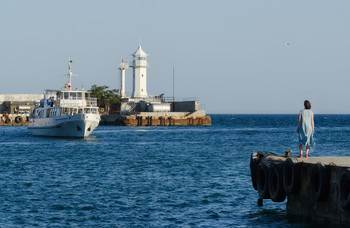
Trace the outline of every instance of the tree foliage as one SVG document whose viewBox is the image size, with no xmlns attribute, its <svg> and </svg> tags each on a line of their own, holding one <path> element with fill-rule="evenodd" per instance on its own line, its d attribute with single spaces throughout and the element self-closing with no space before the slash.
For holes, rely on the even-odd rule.
<svg viewBox="0 0 350 228">
<path fill-rule="evenodd" d="M 120 98 L 118 94 L 119 92 L 120 91 L 115 89 L 109 90 L 107 89 L 110 87 L 106 86 L 101 86 L 93 85 L 91 88 L 91 97 L 93 97 L 97 98 L 98 107 L 103 108 L 107 111 L 109 111 L 111 105 L 116 103 L 120 103 Z"/>
</svg>

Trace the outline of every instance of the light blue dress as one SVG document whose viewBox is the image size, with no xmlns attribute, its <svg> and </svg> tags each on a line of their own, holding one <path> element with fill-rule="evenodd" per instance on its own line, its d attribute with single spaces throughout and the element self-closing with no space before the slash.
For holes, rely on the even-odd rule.
<svg viewBox="0 0 350 228">
<path fill-rule="evenodd" d="M 299 145 L 303 144 L 305 147 L 307 146 L 311 148 L 313 148 L 315 144 L 313 137 L 312 121 L 312 117 L 313 113 L 312 111 L 308 109 L 305 109 L 300 111 L 301 115 L 301 122 L 299 128 Z"/>
</svg>

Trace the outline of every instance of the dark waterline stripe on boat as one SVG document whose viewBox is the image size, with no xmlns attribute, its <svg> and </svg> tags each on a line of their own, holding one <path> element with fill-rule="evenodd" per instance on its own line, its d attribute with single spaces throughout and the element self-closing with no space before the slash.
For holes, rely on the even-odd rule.
<svg viewBox="0 0 350 228">
<path fill-rule="evenodd" d="M 61 128 L 61 126 L 50 126 L 48 127 L 28 127 L 28 129 L 50 129 L 57 128 Z"/>
</svg>

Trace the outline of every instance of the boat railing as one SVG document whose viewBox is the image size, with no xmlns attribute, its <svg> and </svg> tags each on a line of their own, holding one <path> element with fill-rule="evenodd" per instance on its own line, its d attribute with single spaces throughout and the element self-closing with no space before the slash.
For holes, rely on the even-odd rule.
<svg viewBox="0 0 350 228">
<path fill-rule="evenodd" d="M 61 117 L 62 116 L 67 115 L 86 114 L 98 114 L 98 109 L 97 107 L 91 108 L 70 108 L 66 107 L 68 108 L 62 108 L 60 112 Z"/>
<path fill-rule="evenodd" d="M 161 95 L 159 95 L 157 96 L 139 97 L 132 97 L 135 99 L 144 100 L 142 101 L 149 102 L 162 102 L 160 103 L 169 102 L 184 102 L 195 101 L 199 101 L 199 98 L 197 97 L 165 97 Z"/>
<path fill-rule="evenodd" d="M 81 100 L 69 99 L 58 99 L 57 105 L 63 107 L 73 107 L 77 106 L 82 107 L 84 106 L 89 107 L 97 107 L 97 98 L 85 98 L 84 100 L 80 99 Z"/>
</svg>

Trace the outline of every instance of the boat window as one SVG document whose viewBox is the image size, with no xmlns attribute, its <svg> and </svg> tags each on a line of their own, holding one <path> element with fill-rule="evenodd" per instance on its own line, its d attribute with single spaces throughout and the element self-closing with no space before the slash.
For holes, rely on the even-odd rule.
<svg viewBox="0 0 350 228">
<path fill-rule="evenodd" d="M 62 108 L 62 113 L 63 115 L 67 115 L 69 113 L 69 109 L 68 108 L 64 108 L 63 110 Z"/>
<path fill-rule="evenodd" d="M 68 92 L 64 92 L 64 99 L 68 99 L 69 97 L 69 93 Z"/>
<path fill-rule="evenodd" d="M 62 99 L 63 98 L 63 94 L 60 92 L 58 92 L 57 95 L 58 98 Z"/>
<path fill-rule="evenodd" d="M 85 113 L 88 114 L 92 111 L 88 108 L 85 108 Z"/>
<path fill-rule="evenodd" d="M 70 110 L 70 114 L 74 115 L 78 113 L 76 112 L 79 111 L 75 108 L 71 108 Z"/>
<path fill-rule="evenodd" d="M 77 94 L 77 100 L 82 100 L 82 94 L 83 93 L 79 92 Z"/>
<path fill-rule="evenodd" d="M 76 100 L 77 96 L 78 95 L 74 92 L 73 91 L 70 95 L 70 97 L 72 100 Z"/>
<path fill-rule="evenodd" d="M 78 113 L 81 114 L 82 113 L 82 109 L 80 109 L 82 108 L 78 109 Z"/>
</svg>

